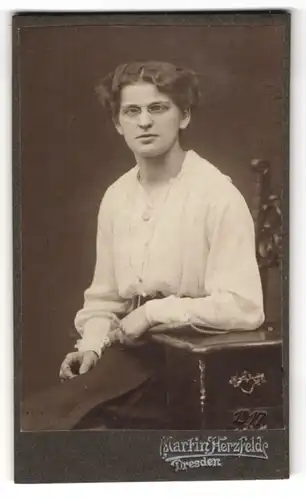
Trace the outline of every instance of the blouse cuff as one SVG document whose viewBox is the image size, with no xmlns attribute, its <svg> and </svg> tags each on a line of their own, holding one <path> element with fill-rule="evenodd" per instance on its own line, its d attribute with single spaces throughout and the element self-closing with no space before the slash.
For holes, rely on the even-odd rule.
<svg viewBox="0 0 306 500">
<path fill-rule="evenodd" d="M 179 298 L 172 295 L 168 297 L 161 299 L 154 299 L 149 301 L 145 303 L 145 311 L 147 319 L 151 327 L 158 324 L 163 324 L 180 323 L 185 324 L 189 322 L 190 318 L 185 306 L 186 306 L 186 299 Z"/>
<path fill-rule="evenodd" d="M 101 347 L 103 342 L 107 336 L 109 331 L 110 324 L 110 320 L 105 318 L 91 318 L 85 323 L 84 330 L 82 334 L 82 338 L 77 341 L 74 347 L 78 349 L 79 352 L 94 351 L 100 359 L 101 353 Z"/>
</svg>

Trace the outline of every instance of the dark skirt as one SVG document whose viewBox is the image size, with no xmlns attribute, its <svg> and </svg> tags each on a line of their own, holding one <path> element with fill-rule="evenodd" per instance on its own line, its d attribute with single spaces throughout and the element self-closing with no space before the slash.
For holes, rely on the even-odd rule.
<svg viewBox="0 0 306 500">
<path fill-rule="evenodd" d="M 58 384 L 24 401 L 21 405 L 21 431 L 33 431 L 112 428 L 159 428 L 164 426 L 167 419 L 166 402 L 166 396 L 162 373 L 164 365 L 163 352 L 159 346 L 152 344 L 148 344 L 131 348 L 114 346 L 106 350 L 94 369 L 87 373 Z"/>
</svg>

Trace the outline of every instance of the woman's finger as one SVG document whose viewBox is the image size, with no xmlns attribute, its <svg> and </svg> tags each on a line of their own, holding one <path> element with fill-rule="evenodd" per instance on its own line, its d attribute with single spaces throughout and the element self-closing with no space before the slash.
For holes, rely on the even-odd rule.
<svg viewBox="0 0 306 500">
<path fill-rule="evenodd" d="M 60 371 L 60 378 L 65 378 L 63 379 L 69 378 L 73 378 L 76 376 L 72 371 L 69 362 L 65 361 L 64 361 L 61 366 Z"/>
<path fill-rule="evenodd" d="M 90 370 L 96 363 L 97 357 L 98 356 L 92 353 L 91 351 L 89 352 L 84 353 L 83 360 L 80 367 L 79 372 L 79 374 L 83 374 Z"/>
<path fill-rule="evenodd" d="M 123 343 L 125 339 L 125 335 L 123 333 L 120 328 L 115 328 L 109 332 L 109 338 L 111 342 L 111 343 L 118 342 Z"/>
</svg>

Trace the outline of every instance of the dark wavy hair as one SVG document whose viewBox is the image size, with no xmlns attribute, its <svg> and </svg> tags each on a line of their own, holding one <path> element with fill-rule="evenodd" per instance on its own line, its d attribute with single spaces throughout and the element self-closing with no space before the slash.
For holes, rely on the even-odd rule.
<svg viewBox="0 0 306 500">
<path fill-rule="evenodd" d="M 197 74 L 191 70 L 179 67 L 167 62 L 149 61 L 145 62 L 135 62 L 119 65 L 114 72 L 109 74 L 97 85 L 96 89 L 99 99 L 102 104 L 111 114 L 114 120 L 117 118 L 120 107 L 121 91 L 123 87 L 141 82 L 152 83 L 162 93 L 168 95 L 181 111 L 191 110 L 198 105 L 200 99 L 199 80 Z"/>
</svg>

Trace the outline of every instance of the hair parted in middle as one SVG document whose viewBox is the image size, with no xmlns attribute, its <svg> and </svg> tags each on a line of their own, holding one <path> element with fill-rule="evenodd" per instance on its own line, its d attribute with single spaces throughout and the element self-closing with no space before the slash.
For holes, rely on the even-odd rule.
<svg viewBox="0 0 306 500">
<path fill-rule="evenodd" d="M 141 82 L 153 84 L 160 92 L 168 95 L 181 111 L 191 110 L 197 106 L 200 100 L 199 80 L 196 73 L 188 69 L 178 67 L 171 63 L 155 61 L 149 61 L 145 62 L 134 62 L 120 65 L 115 70 L 104 78 L 96 88 L 99 99 L 102 104 L 111 113 L 113 120 L 117 119 L 120 107 L 121 91 L 123 87 Z"/>
</svg>

